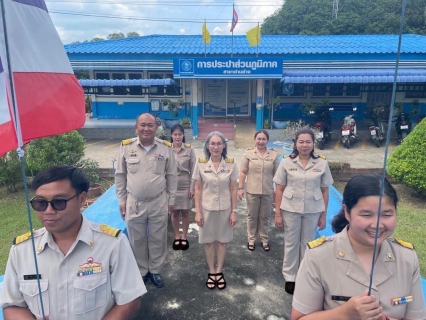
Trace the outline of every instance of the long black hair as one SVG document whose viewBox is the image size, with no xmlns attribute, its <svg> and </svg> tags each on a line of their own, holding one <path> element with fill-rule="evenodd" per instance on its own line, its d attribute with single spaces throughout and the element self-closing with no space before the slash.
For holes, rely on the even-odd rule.
<svg viewBox="0 0 426 320">
<path fill-rule="evenodd" d="M 294 147 L 293 151 L 290 156 L 291 160 L 292 159 L 296 158 L 299 154 L 296 144 L 298 139 L 301 134 L 309 134 L 311 137 L 314 144 L 315 144 L 315 137 L 314 133 L 311 129 L 307 128 L 304 128 L 297 131 L 294 141 Z M 313 159 L 317 159 L 320 157 L 316 155 L 313 148 L 310 155 Z"/>
<path fill-rule="evenodd" d="M 343 203 L 346 207 L 348 214 L 361 198 L 371 196 L 380 196 L 381 176 L 377 174 L 361 174 L 356 176 L 355 176 L 349 181 L 345 187 L 343 195 Z M 343 206 L 339 213 L 333 217 L 331 224 L 333 231 L 337 233 L 341 232 L 349 223 L 345 216 L 345 212 Z M 395 208 L 397 207 L 398 199 L 396 191 L 386 178 L 384 181 L 384 188 L 383 195 L 389 197 L 393 202 Z"/>
</svg>

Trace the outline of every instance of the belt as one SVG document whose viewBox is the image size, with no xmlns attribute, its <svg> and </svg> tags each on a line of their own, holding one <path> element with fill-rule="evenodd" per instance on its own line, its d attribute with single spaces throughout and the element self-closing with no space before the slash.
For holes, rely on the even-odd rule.
<svg viewBox="0 0 426 320">
<path fill-rule="evenodd" d="M 164 192 L 164 188 L 160 193 L 153 197 L 144 199 L 140 199 L 136 197 L 129 192 L 130 195 L 136 200 L 142 202 L 149 202 L 159 198 L 163 193 Z"/>
</svg>

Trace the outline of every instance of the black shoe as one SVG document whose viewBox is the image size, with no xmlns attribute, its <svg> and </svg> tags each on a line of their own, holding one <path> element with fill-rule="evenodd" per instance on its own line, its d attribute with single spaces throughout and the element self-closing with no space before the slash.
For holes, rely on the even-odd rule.
<svg viewBox="0 0 426 320">
<path fill-rule="evenodd" d="M 163 287 L 164 283 L 162 277 L 158 274 L 156 274 L 150 273 L 150 277 L 151 281 L 154 285 L 155 287 L 159 288 Z"/>
<path fill-rule="evenodd" d="M 142 276 L 144 283 L 145 285 L 149 280 L 150 276 L 150 272 L 149 272 L 144 276 Z"/>
<path fill-rule="evenodd" d="M 181 239 L 180 242 L 181 246 L 180 249 L 183 250 L 188 250 L 189 246 L 189 243 L 187 239 Z"/>
<path fill-rule="evenodd" d="M 175 239 L 172 246 L 173 250 L 181 250 L 181 245 L 182 247 L 181 240 L 182 239 Z"/>
<path fill-rule="evenodd" d="M 294 294 L 295 286 L 295 282 L 286 282 L 285 285 L 285 290 L 288 294 L 292 295 Z"/>
</svg>

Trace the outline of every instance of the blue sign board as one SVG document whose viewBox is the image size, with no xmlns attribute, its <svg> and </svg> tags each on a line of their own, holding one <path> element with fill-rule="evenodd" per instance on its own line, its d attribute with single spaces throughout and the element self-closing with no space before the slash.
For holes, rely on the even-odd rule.
<svg viewBox="0 0 426 320">
<path fill-rule="evenodd" d="M 225 79 L 229 78 L 242 79 L 247 79 L 251 78 L 258 79 L 281 79 L 283 71 L 283 60 L 280 58 L 248 58 L 244 57 L 234 58 L 205 58 L 190 58 L 186 59 L 178 58 L 173 58 L 174 79 L 187 78 L 218 78 Z"/>
</svg>

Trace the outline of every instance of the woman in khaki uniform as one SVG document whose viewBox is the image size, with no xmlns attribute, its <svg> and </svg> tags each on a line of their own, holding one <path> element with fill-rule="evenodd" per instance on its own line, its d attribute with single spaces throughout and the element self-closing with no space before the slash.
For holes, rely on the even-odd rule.
<svg viewBox="0 0 426 320">
<path fill-rule="evenodd" d="M 205 244 L 205 249 L 206 257 L 209 268 L 208 279 L 205 285 L 211 290 L 216 287 L 220 290 L 225 289 L 226 283 L 222 270 L 226 253 L 226 244 L 233 240 L 233 229 L 237 220 L 237 189 L 238 169 L 232 158 L 227 158 L 227 146 L 225 138 L 220 132 L 215 131 L 209 134 L 206 140 L 204 148 L 205 158 L 200 158 L 194 170 L 193 178 L 195 181 L 195 209 L 196 211 L 195 220 L 199 227 L 199 244 Z M 217 264 L 215 266 L 215 256 Z"/>
<path fill-rule="evenodd" d="M 174 230 L 175 238 L 172 247 L 175 250 L 187 250 L 189 247 L 189 243 L 187 239 L 187 234 L 190 222 L 190 210 L 192 207 L 192 199 L 195 193 L 192 180 L 192 176 L 196 161 L 195 151 L 190 144 L 185 144 L 184 127 L 179 123 L 171 126 L 171 141 L 173 145 L 174 156 L 176 161 L 177 167 L 178 184 L 173 212 L 171 216 L 172 225 Z M 182 227 L 183 231 L 181 236 L 179 229 L 179 215 L 182 214 Z"/>
<path fill-rule="evenodd" d="M 245 187 L 248 212 L 247 220 L 248 250 L 252 251 L 255 250 L 255 241 L 258 234 L 264 251 L 269 251 L 270 247 L 268 242 L 269 220 L 273 202 L 273 177 L 279 165 L 277 152 L 273 149 L 266 148 L 269 140 L 269 133 L 265 130 L 261 130 L 256 132 L 254 137 L 255 147 L 246 149 L 241 161 L 239 179 L 238 196 L 241 201 L 244 195 L 244 183 L 247 177 L 246 188 Z"/>
<path fill-rule="evenodd" d="M 292 320 L 305 319 L 326 320 L 341 319 L 370 319 L 374 320 L 395 319 L 426 319 L 426 312 L 421 284 L 418 258 L 413 246 L 409 243 L 396 238 L 390 238 L 397 224 L 397 193 L 387 180 L 384 181 L 379 225 L 376 231 L 380 198 L 381 176 L 369 174 L 355 176 L 349 181 L 344 190 L 342 211 L 334 217 L 332 224 L 333 230 L 338 234 L 328 238 L 323 237 L 309 243 L 309 247 L 297 275 L 297 285 L 293 299 Z M 376 257 L 372 282 L 371 295 L 368 295 L 374 245 L 376 235 L 377 239 Z"/>
<path fill-rule="evenodd" d="M 333 181 L 327 160 L 322 156 L 317 156 L 314 152 L 314 133 L 309 129 L 302 129 L 297 132 L 295 139 L 295 147 L 293 153 L 283 159 L 274 177 L 276 185 L 275 198 L 275 225 L 279 228 L 284 228 L 284 255 L 282 272 L 286 282 L 285 291 L 291 295 L 294 291 L 296 275 L 305 251 L 307 243 L 315 239 L 317 226 L 321 231 L 325 227 L 326 212 L 328 205 L 328 190 Z"/>
</svg>

